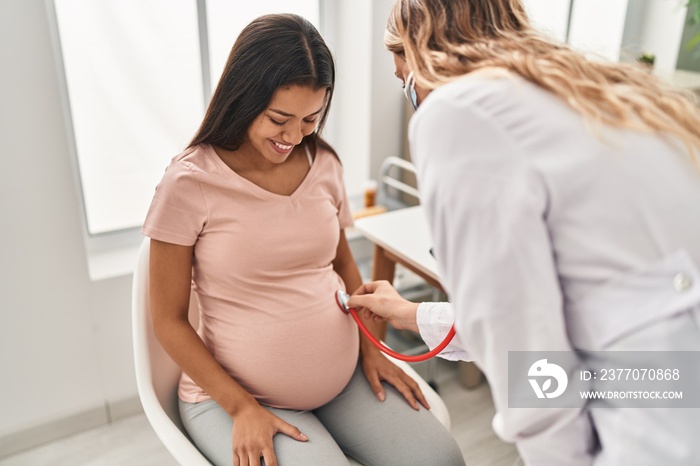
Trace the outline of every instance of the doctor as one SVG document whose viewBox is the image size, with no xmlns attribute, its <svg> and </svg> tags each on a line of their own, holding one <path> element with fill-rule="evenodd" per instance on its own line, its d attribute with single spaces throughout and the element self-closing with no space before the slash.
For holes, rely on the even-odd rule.
<svg viewBox="0 0 700 466">
<path fill-rule="evenodd" d="M 387 24 L 384 43 L 394 55 L 396 74 L 417 111 L 410 122 L 409 138 L 441 276 L 453 304 L 425 303 L 419 305 L 402 300 L 387 283 L 371 283 L 361 287 L 349 301 L 350 306 L 371 311 L 401 327 L 417 329 L 431 346 L 437 345 L 454 321 L 458 335 L 445 352 L 446 357 L 475 360 L 490 382 L 496 410 L 493 427 L 502 440 L 515 442 L 526 465 L 700 465 L 700 413 L 691 409 L 622 409 L 618 408 L 514 409 L 508 407 L 507 366 L 509 350 L 649 351 L 700 350 L 700 113 L 690 98 L 633 66 L 593 61 L 533 30 L 519 0 L 397 0 Z"/>
</svg>

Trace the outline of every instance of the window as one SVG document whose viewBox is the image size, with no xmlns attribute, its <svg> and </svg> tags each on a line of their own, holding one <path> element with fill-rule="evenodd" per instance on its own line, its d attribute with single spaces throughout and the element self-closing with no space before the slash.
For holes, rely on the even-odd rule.
<svg viewBox="0 0 700 466">
<path fill-rule="evenodd" d="M 203 116 L 205 104 L 222 71 L 230 49 L 241 29 L 255 17 L 272 12 L 294 12 L 319 25 L 319 0 L 297 0 L 285 2 L 283 11 L 278 1 L 235 2 L 227 0 L 54 0 L 75 154 L 77 159 L 88 234 L 92 236 L 140 227 L 152 197 L 154 188 L 161 177 L 169 159 L 181 151 L 193 136 Z M 208 39 L 200 44 L 201 36 Z"/>
<path fill-rule="evenodd" d="M 231 47 L 243 27 L 256 17 L 269 13 L 293 12 L 302 15 L 319 27 L 320 9 L 318 0 L 258 0 L 254 2 L 218 0 L 53 0 L 55 39 L 64 91 L 67 127 L 75 158 L 84 213 L 90 275 L 94 280 L 130 272 L 135 262 L 135 248 L 141 240 L 140 228 L 157 185 L 170 159 L 183 150 L 196 131 L 204 113 L 205 107 L 223 69 Z"/>
<path fill-rule="evenodd" d="M 319 21 L 320 12 L 319 7 L 319 0 L 296 0 L 281 2 L 277 0 L 257 0 L 253 2 L 246 2 L 226 0 L 206 0 L 206 12 L 209 43 L 209 51 L 211 74 L 211 89 L 215 88 L 227 60 L 231 47 L 239 33 L 250 21 L 262 15 L 272 13 L 295 13 L 307 19 L 320 30 Z M 280 5 L 284 6 L 280 10 Z"/>
<path fill-rule="evenodd" d="M 122 1 L 117 0 L 55 0 L 75 152 L 77 158 L 88 234 L 95 235 L 139 226 L 145 216 L 154 188 L 163 172 L 166 162 L 184 147 L 195 130 L 203 114 L 202 72 L 197 21 L 197 6 L 194 0 L 161 1 L 157 0 Z"/>
<path fill-rule="evenodd" d="M 566 42 L 567 40 L 571 9 L 573 0 L 524 0 L 523 3 L 527 13 L 535 27 L 549 34 L 553 38 L 562 42 Z"/>
</svg>

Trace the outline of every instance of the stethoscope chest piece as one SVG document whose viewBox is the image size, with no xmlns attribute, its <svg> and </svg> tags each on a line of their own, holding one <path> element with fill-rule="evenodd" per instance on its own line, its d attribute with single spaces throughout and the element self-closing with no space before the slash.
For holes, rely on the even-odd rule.
<svg viewBox="0 0 700 466">
<path fill-rule="evenodd" d="M 336 302 L 338 306 L 344 313 L 349 314 L 350 310 L 348 305 L 348 301 L 350 296 L 345 292 L 341 290 L 338 290 L 335 296 Z"/>
</svg>

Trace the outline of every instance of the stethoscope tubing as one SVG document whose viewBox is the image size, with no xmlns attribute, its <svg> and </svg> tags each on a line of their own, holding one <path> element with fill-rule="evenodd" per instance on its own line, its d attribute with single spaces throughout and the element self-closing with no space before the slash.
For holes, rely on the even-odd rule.
<svg viewBox="0 0 700 466">
<path fill-rule="evenodd" d="M 397 352 L 388 347 L 376 338 L 366 327 L 360 318 L 355 308 L 346 307 L 341 301 L 337 293 L 336 296 L 336 302 L 341 311 L 350 314 L 355 321 L 361 331 L 370 341 L 373 345 L 386 354 L 396 359 L 407 362 L 423 362 L 439 354 L 451 342 L 456 332 L 453 324 L 448 333 L 441 343 L 429 352 L 417 355 L 405 355 Z"/>
</svg>

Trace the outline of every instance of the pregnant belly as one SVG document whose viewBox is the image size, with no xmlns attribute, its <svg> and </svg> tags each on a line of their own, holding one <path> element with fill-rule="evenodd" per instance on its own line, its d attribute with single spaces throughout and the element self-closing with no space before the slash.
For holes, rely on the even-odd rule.
<svg viewBox="0 0 700 466">
<path fill-rule="evenodd" d="M 229 374 L 261 403 L 274 407 L 289 409 L 308 410 L 324 405 L 340 393 L 349 381 L 357 364 L 359 348 L 358 330 L 353 320 L 346 315 L 334 309 L 332 311 L 309 313 L 307 317 L 281 321 L 276 319 L 261 326 L 259 321 L 254 329 L 240 324 L 230 330 L 236 334 L 216 341 L 229 341 L 230 345 L 224 349 L 220 344 L 213 353 Z"/>
</svg>

